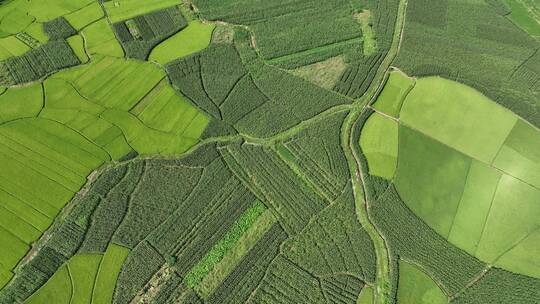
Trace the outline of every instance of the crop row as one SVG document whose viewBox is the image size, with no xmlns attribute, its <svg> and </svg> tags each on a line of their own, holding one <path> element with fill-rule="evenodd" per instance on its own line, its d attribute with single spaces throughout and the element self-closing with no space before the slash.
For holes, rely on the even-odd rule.
<svg viewBox="0 0 540 304">
<path fill-rule="evenodd" d="M 123 304 L 129 303 L 138 292 L 145 286 L 147 282 L 159 269 L 163 265 L 165 261 L 161 255 L 147 242 L 145 241 L 140 243 L 130 252 L 122 266 L 116 285 L 114 297 L 114 303 Z"/>
<path fill-rule="evenodd" d="M 257 243 L 245 256 L 233 272 L 228 275 L 220 286 L 210 296 L 205 302 L 209 304 L 221 304 L 244 303 L 258 286 L 271 262 L 279 254 L 279 246 L 288 236 L 277 222 Z"/>
<path fill-rule="evenodd" d="M 4 85 L 21 84 L 37 80 L 49 74 L 64 68 L 71 67 L 80 64 L 80 60 L 75 54 L 69 45 L 65 40 L 55 40 L 49 42 L 29 51 L 23 55 L 9 58 L 1 63 L 4 67 L 1 71 L 0 79 L 2 80 Z"/>
<path fill-rule="evenodd" d="M 401 49 L 395 64 L 409 75 L 420 76 L 437 75 L 464 83 L 477 89 L 490 98 L 528 120 L 536 126 L 540 126 L 540 106 L 536 101 L 538 97 L 538 83 L 540 79 L 538 48 L 540 43 L 507 19 L 508 8 L 501 0 L 490 0 L 485 3 L 465 3 L 457 5 L 447 1 L 438 1 L 436 5 L 429 1 L 413 1 L 408 7 Z"/>
<path fill-rule="evenodd" d="M 241 166 L 254 185 L 264 196 L 263 201 L 273 208 L 277 213 L 286 231 L 291 235 L 300 232 L 308 222 L 312 216 L 320 211 L 326 206 L 326 202 L 319 196 L 310 190 L 296 175 L 279 157 L 276 153 L 267 148 L 246 144 L 244 145 L 230 145 L 227 149 Z"/>
<path fill-rule="evenodd" d="M 101 201 L 94 212 L 91 223 L 86 234 L 85 240 L 81 247 L 80 252 L 87 253 L 94 253 L 105 252 L 110 241 L 114 233 L 124 218 L 129 205 L 129 200 L 133 193 L 143 173 L 144 162 L 137 162 L 128 166 L 127 173 Z M 125 170 L 125 167 L 119 167 L 112 170 Z"/>
<path fill-rule="evenodd" d="M 131 248 L 147 237 L 150 233 L 166 220 L 170 215 L 189 195 L 191 191 L 197 184 L 202 173 L 202 169 L 195 169 L 187 167 L 182 167 L 168 168 L 167 165 L 174 163 L 170 161 L 158 162 L 149 162 L 137 191 L 131 198 L 127 213 L 124 219 L 113 236 L 112 241 L 125 246 Z"/>
<path fill-rule="evenodd" d="M 59 17 L 54 19 L 43 24 L 43 29 L 45 33 L 49 36 L 49 40 L 58 40 L 67 39 L 67 38 L 77 34 L 77 32 L 69 22 L 63 17 Z"/>
<path fill-rule="evenodd" d="M 364 287 L 364 283 L 359 279 L 351 275 L 347 274 L 335 274 L 331 276 L 320 278 L 321 284 L 321 288 L 328 302 L 333 303 L 355 304 L 363 287 Z"/>
<path fill-rule="evenodd" d="M 327 303 L 320 287 L 319 279 L 290 261 L 285 257 L 279 254 L 269 267 L 269 271 L 265 275 L 262 281 L 253 296 L 248 303 Z"/>
<path fill-rule="evenodd" d="M 126 171 L 120 170 L 107 170 L 91 186 L 85 194 L 74 198 L 73 204 L 73 208 L 67 217 L 51 227 L 49 233 L 50 237 L 39 241 L 40 250 L 26 263 L 22 264 L 16 268 L 16 275 L 9 284 L 5 286 L 0 293 L 0 303 L 16 303 L 21 302 L 30 296 L 37 290 L 72 256 L 76 253 L 82 244 L 93 213 L 95 209 L 99 204 L 103 196 L 105 196 L 124 175 Z"/>
<path fill-rule="evenodd" d="M 398 0 L 384 0 L 380 1 L 367 1 L 367 8 L 373 13 L 373 27 L 376 37 L 377 51 L 369 56 L 348 56 L 349 65 L 334 88 L 334 90 L 353 98 L 357 98 L 364 94 L 372 81 L 390 48 L 393 38 L 395 28 L 395 24 L 398 17 Z"/>
<path fill-rule="evenodd" d="M 395 188 L 391 186 L 377 201 L 371 205 L 371 214 L 377 226 L 387 241 L 394 253 L 407 260 L 412 261 L 422 266 L 429 275 L 439 282 L 446 293 L 451 295 L 455 294 L 463 288 L 479 274 L 484 270 L 485 264 L 449 243 L 409 210 L 401 200 Z"/>
<path fill-rule="evenodd" d="M 295 136 L 284 143 L 285 145 L 295 157 L 294 161 L 303 171 L 308 179 L 319 188 L 325 190 L 324 192 L 332 199 L 336 199 L 340 194 L 349 179 L 349 173 L 346 160 L 341 147 L 339 132 L 347 112 L 340 112 L 329 117 L 299 132 Z"/>
<path fill-rule="evenodd" d="M 352 195 L 352 189 L 349 185 L 343 195 L 338 198 L 334 204 L 315 216 L 301 233 L 286 241 L 283 247 L 283 253 L 291 260 L 305 269 L 318 276 L 326 276 L 336 273 L 346 273 L 351 274 L 367 282 L 374 282 L 376 269 L 375 265 L 376 259 L 373 245 L 369 237 L 355 216 L 354 199 Z"/>
<path fill-rule="evenodd" d="M 537 303 L 540 298 L 540 280 L 506 271 L 498 268 L 492 268 L 474 284 L 454 299 L 449 303 L 456 304 L 491 303 L 517 303 L 530 304 Z"/>
</svg>

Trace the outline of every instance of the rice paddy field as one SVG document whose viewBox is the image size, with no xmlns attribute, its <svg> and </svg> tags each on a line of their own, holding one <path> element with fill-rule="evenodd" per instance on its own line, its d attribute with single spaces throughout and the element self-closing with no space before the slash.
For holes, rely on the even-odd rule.
<svg viewBox="0 0 540 304">
<path fill-rule="evenodd" d="M 327 0 L 47 0 L 0 0 L 0 304 L 27 303 L 89 304 L 172 303 L 207 304 L 265 303 L 272 304 L 459 304 L 540 303 L 540 10 L 535 0 Z"/>
</svg>

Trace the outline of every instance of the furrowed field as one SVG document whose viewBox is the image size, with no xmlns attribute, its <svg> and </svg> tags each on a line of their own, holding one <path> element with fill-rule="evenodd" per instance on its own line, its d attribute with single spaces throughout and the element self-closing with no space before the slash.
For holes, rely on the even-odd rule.
<svg viewBox="0 0 540 304">
<path fill-rule="evenodd" d="M 26 303 L 85 304 L 178 303 L 209 304 L 243 303 L 436 304 L 538 303 L 540 299 L 540 21 L 539 5 L 533 0 L 327 0 L 46 0 L 0 0 L 0 304 Z"/>
</svg>

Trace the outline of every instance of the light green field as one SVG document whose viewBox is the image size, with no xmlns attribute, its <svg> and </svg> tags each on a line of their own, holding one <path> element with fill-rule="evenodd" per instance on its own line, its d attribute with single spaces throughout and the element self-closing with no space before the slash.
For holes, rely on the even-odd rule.
<svg viewBox="0 0 540 304">
<path fill-rule="evenodd" d="M 24 242 L 24 243 L 29 244 L 41 236 L 41 231 L 36 228 L 15 213 L 10 211 L 4 207 L 0 205 L 0 218 L 2 219 L 0 222 L 0 227 L 8 231 L 16 237 Z"/>
<path fill-rule="evenodd" d="M 108 1 L 103 4 L 107 12 L 110 19 L 113 23 L 124 20 L 151 12 L 180 4 L 180 1 L 176 0 L 111 0 L 113 1 Z"/>
<path fill-rule="evenodd" d="M 204 299 L 208 298 L 219 286 L 241 261 L 243 258 L 272 226 L 277 220 L 271 210 L 266 210 L 256 221 L 240 238 L 230 250 L 202 280 L 199 284 L 194 287 L 198 294 Z"/>
<path fill-rule="evenodd" d="M 48 227 L 60 210 L 72 197 L 86 181 L 86 176 L 94 169 L 110 158 L 106 152 L 74 131 L 61 124 L 49 120 L 38 118 L 30 118 L 17 120 L 0 126 L 0 162 L 2 166 L 0 173 L 0 198 L 3 204 L 0 210 L 0 226 L 9 229 L 9 234 L 4 233 L 0 245 L 5 246 L 9 245 L 12 250 L 3 252 L 10 252 L 9 260 L 0 261 L 5 267 L 9 270 L 25 255 L 28 245 L 40 237 L 41 233 Z"/>
<path fill-rule="evenodd" d="M 406 96 L 414 86 L 415 82 L 413 79 L 408 77 L 399 71 L 393 71 L 389 73 L 389 77 L 383 89 L 379 95 L 374 105 L 374 108 L 386 114 L 397 118 L 398 117 L 404 100 Z"/>
<path fill-rule="evenodd" d="M 114 291 L 119 272 L 130 250 L 127 248 L 111 243 L 108 247 L 99 266 L 92 298 L 92 304 L 110 304 L 112 301 Z"/>
<path fill-rule="evenodd" d="M 465 85 L 438 77 L 418 78 L 415 86 L 405 99 L 400 117 L 401 122 L 470 156 L 486 163 L 491 163 L 518 119 L 513 113 L 499 106 L 479 92 Z"/>
<path fill-rule="evenodd" d="M 195 53 L 207 47 L 210 43 L 213 31 L 215 26 L 211 24 L 205 24 L 199 21 L 191 21 L 187 27 L 155 47 L 150 54 L 149 60 L 155 61 L 161 64 L 164 64 L 173 60 L 179 58 Z"/>
<path fill-rule="evenodd" d="M 87 42 L 87 46 L 86 46 L 89 56 L 92 57 L 98 54 L 101 55 L 106 55 L 116 57 L 123 57 L 124 53 L 122 48 L 116 38 L 111 28 L 105 19 L 96 22 L 91 24 L 84 28 L 81 33 L 85 38 Z"/>
<path fill-rule="evenodd" d="M 533 0 L 505 0 L 511 9 L 511 14 L 507 17 L 512 21 L 521 28 L 533 36 L 540 36 L 540 5 L 537 1 Z"/>
<path fill-rule="evenodd" d="M 0 37 L 4 37 L 21 32 L 26 31 L 40 41 L 45 42 L 43 35 L 32 35 L 38 31 L 38 27 L 41 27 L 41 23 L 52 20 L 58 17 L 69 14 L 85 7 L 90 4 L 95 3 L 93 0 L 50 0 L 46 1 L 36 0 L 16 0 L 12 1 L 6 1 L 0 8 L 0 33 Z"/>
<path fill-rule="evenodd" d="M 70 304 L 90 304 L 92 300 L 92 293 L 99 266 L 102 258 L 102 254 L 77 254 L 69 260 L 68 265 L 73 283 L 73 297 Z"/>
<path fill-rule="evenodd" d="M 70 304 L 70 300 L 72 295 L 72 286 L 69 272 L 68 267 L 64 264 L 45 284 L 24 303 L 31 304 L 47 304 L 51 303 L 60 304 Z"/>
<path fill-rule="evenodd" d="M 4 287 L 9 281 L 13 276 L 13 273 L 10 271 L 4 270 L 1 266 L 0 269 L 0 289 Z"/>
<path fill-rule="evenodd" d="M 402 304 L 444 304 L 448 303 L 447 297 L 428 275 L 416 267 L 404 261 L 400 260 L 399 265 L 399 279 L 397 299 L 397 303 Z"/>
<path fill-rule="evenodd" d="M 29 245 L 25 243 L 5 229 L 0 226 L 0 242 L 3 248 L 9 248 L 9 250 L 4 250 L 0 251 L 0 268 L 4 271 L 8 271 L 13 269 L 20 259 L 21 256 L 24 256 L 29 249 Z"/>
<path fill-rule="evenodd" d="M 399 127 L 399 149 L 398 164 L 395 182 L 396 187 L 404 201 L 413 212 L 421 218 L 441 235 L 447 237 L 451 228 L 461 197 L 471 162 L 470 158 L 451 149 L 422 134 L 404 126 Z"/>
<path fill-rule="evenodd" d="M 397 166 L 398 146 L 398 123 L 377 113 L 373 113 L 366 123 L 362 130 L 360 138 L 360 146 L 367 159 L 370 174 L 377 176 L 383 177 L 390 180 L 393 178 Z"/>
<path fill-rule="evenodd" d="M 514 249 L 519 245 L 529 247 L 530 252 L 524 252 L 527 254 L 540 251 L 540 243 L 528 243 L 532 240 L 537 239 L 540 226 L 540 190 L 534 188 L 510 176 L 503 175 L 494 198 L 476 254 L 481 259 L 497 265 L 499 259 Z M 521 250 L 518 249 L 511 252 L 512 260 L 504 259 L 505 265 L 509 269 L 518 272 L 540 278 L 540 261 L 537 259 L 530 260 L 526 259 L 521 259 L 518 255 Z"/>
<path fill-rule="evenodd" d="M 493 163 L 494 166 L 540 189 L 540 132 L 530 125 L 519 119 L 501 149 Z"/>
<path fill-rule="evenodd" d="M 72 49 L 79 59 L 80 59 L 81 63 L 86 63 L 89 59 L 84 48 L 84 41 L 81 35 L 74 35 L 76 36 L 68 37 L 67 41 Z"/>
<path fill-rule="evenodd" d="M 30 48 L 24 43 L 18 39 L 14 36 L 9 36 L 4 38 L 0 38 L 0 60 L 3 60 L 13 56 L 18 56 L 23 54 L 27 52 Z"/>
<path fill-rule="evenodd" d="M 483 229 L 486 222 L 493 198 L 501 176 L 500 172 L 480 162 L 473 160 L 470 167 L 464 189 L 454 219 L 448 238 L 449 241 L 470 254 L 474 255 L 479 244 Z"/>
<path fill-rule="evenodd" d="M 55 74 L 52 78 L 66 80 L 75 86 L 78 92 L 91 101 L 104 107 L 127 111 L 134 106 L 165 77 L 164 72 L 150 63 L 133 60 L 127 60 L 104 56 L 96 56 L 90 64 L 71 69 Z"/>
<path fill-rule="evenodd" d="M 45 82 L 47 105 L 40 115 L 67 125 L 77 130 L 109 152 L 113 159 L 117 159 L 129 152 L 132 148 L 142 154 L 179 154 L 184 152 L 196 143 L 208 124 L 208 119 L 205 115 L 172 89 L 168 83 L 163 72 L 151 63 L 103 56 L 96 56 L 91 64 L 58 73 Z"/>
<path fill-rule="evenodd" d="M 166 78 L 133 108 L 130 112 L 135 115 L 146 125 L 150 127 L 161 131 L 174 133 L 178 135 L 190 134 L 186 137 L 197 138 L 202 134 L 198 132 L 203 130 L 208 122 L 208 118 L 183 97 L 178 94 L 168 83 Z"/>
<path fill-rule="evenodd" d="M 34 22 L 24 30 L 25 32 L 31 36 L 36 39 L 41 43 L 46 43 L 49 39 L 48 35 L 45 32 L 43 28 L 43 24 L 38 22 Z"/>
<path fill-rule="evenodd" d="M 362 289 L 356 304 L 373 304 L 373 289 L 372 287 L 364 286 L 364 288 Z"/>
<path fill-rule="evenodd" d="M 4 123 L 10 121 L 22 118 L 34 117 L 39 113 L 43 106 L 43 97 L 41 84 L 34 84 L 29 86 L 9 89 L 0 96 L 0 123 Z"/>
<path fill-rule="evenodd" d="M 78 31 L 79 31 L 88 25 L 104 17 L 104 12 L 99 3 L 98 2 L 94 2 L 89 5 L 81 9 L 69 14 L 64 16 L 67 21 Z"/>
<path fill-rule="evenodd" d="M 439 78 L 418 79 L 415 87 L 406 99 L 401 115 L 398 163 L 395 185 L 406 204 L 431 227 L 453 244 L 484 261 L 513 272 L 540 278 L 540 261 L 537 257 L 540 250 L 539 234 L 540 220 L 540 187 L 540 132 L 513 114 L 463 85 L 456 85 Z M 411 126 L 421 131 L 415 131 L 407 126 Z M 475 106 L 462 104 L 467 101 Z M 414 111 L 420 111 L 421 115 L 415 115 Z M 426 79 L 431 86 L 426 88 Z M 450 134 L 444 134 L 445 130 L 450 130 Z"/>
</svg>

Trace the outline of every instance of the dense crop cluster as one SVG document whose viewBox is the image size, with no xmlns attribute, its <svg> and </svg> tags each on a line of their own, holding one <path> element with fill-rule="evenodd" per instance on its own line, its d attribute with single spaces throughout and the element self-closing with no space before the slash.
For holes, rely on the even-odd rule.
<svg viewBox="0 0 540 304">
<path fill-rule="evenodd" d="M 244 180 L 258 191 L 262 196 L 264 201 L 276 210 L 285 230 L 291 235 L 298 233 L 303 229 L 313 215 L 322 210 L 328 204 L 322 198 L 310 190 L 307 185 L 298 179 L 295 174 L 279 157 L 275 152 L 263 147 L 246 144 L 242 145 L 230 145 L 220 151 L 224 154 L 228 154 L 231 156 L 226 162 L 237 162 L 239 165 L 229 165 L 234 169 L 240 167 L 244 170 L 240 175 L 254 177 Z"/>
<path fill-rule="evenodd" d="M 178 7 L 172 7 L 161 10 L 152 12 L 119 22 L 112 24 L 113 28 L 118 39 L 122 45 L 128 58 L 134 58 L 142 60 L 146 60 L 152 48 L 164 40 L 187 26 L 187 22 L 181 13 Z"/>
<path fill-rule="evenodd" d="M 458 292 L 483 271 L 486 265 L 463 251 L 452 245 L 423 222 L 411 212 L 401 200 L 392 185 L 387 192 L 372 206 L 372 214 L 379 228 L 384 233 L 389 245 L 398 256 L 422 265 L 426 272 L 436 279 L 447 294 L 453 295 Z"/>
<path fill-rule="evenodd" d="M 290 1 L 283 1 L 268 3 L 262 3 L 250 1 L 232 1 L 198 0 L 195 2 L 203 18 L 211 20 L 219 20 L 249 26 L 254 35 L 257 47 L 260 51 L 263 58 L 278 62 L 282 66 L 291 68 L 319 61 L 347 52 L 352 49 L 361 50 L 361 33 L 359 26 L 352 17 L 349 1 L 339 0 L 326 1 L 322 2 L 312 0 Z"/>
<path fill-rule="evenodd" d="M 534 303 L 540 299 L 540 281 L 529 277 L 516 274 L 497 268 L 491 268 L 487 273 L 474 284 L 449 303 L 461 304 L 484 303 Z"/>
<path fill-rule="evenodd" d="M 80 60 L 69 45 L 65 40 L 55 40 L 49 42 L 29 51 L 23 55 L 9 58 L 0 63 L 0 79 L 3 85 L 10 85 L 26 83 L 37 80 L 47 75 L 62 69 L 74 66 L 80 64 Z"/>
<path fill-rule="evenodd" d="M 329 199 L 334 200 L 341 195 L 349 179 L 349 173 L 346 160 L 341 147 L 339 131 L 347 112 L 339 112 L 299 132 L 293 137 L 284 142 L 284 145 L 294 158 L 290 160 L 299 167 L 305 174 L 307 179 Z"/>
<path fill-rule="evenodd" d="M 357 279 L 366 282 L 375 282 L 375 258 L 372 254 L 374 250 L 372 242 L 356 218 L 354 212 L 354 200 L 352 196 L 352 190 L 349 185 L 340 197 L 329 207 L 315 216 L 301 233 L 285 242 L 283 248 L 285 256 L 311 273 L 320 277 L 325 277 L 337 273 L 347 273 Z"/>
<path fill-rule="evenodd" d="M 364 94 L 373 80 L 390 48 L 392 43 L 395 25 L 398 17 L 398 9 L 399 1 L 395 0 L 384 0 L 380 1 L 367 1 L 369 10 L 374 13 L 373 20 L 373 27 L 376 34 L 377 50 L 376 52 L 367 56 L 355 57 L 351 57 L 347 68 L 334 88 L 335 91 L 354 98 L 358 98 Z"/>
<path fill-rule="evenodd" d="M 49 36 L 49 40 L 54 40 L 67 39 L 67 38 L 77 34 L 77 32 L 69 22 L 63 17 L 59 17 L 43 24 L 43 28 L 44 32 Z"/>
<path fill-rule="evenodd" d="M 279 224 L 275 224 L 255 246 L 248 253 L 237 266 L 232 273 L 227 276 L 221 285 L 206 301 L 206 303 L 213 304 L 229 304 L 245 302 L 257 287 L 264 276 L 267 269 L 279 252 L 279 244 L 283 242 L 288 236 Z"/>
</svg>

